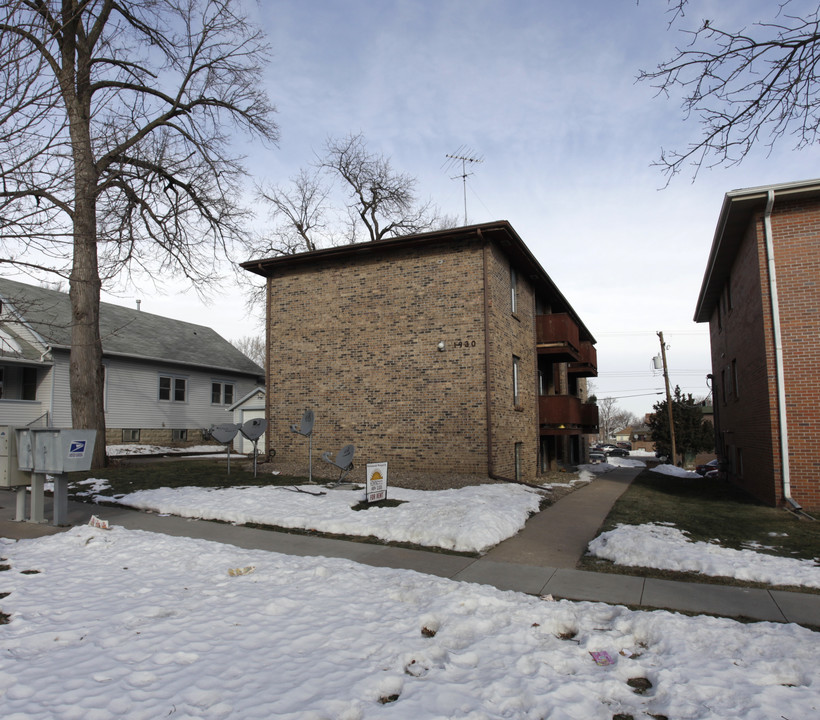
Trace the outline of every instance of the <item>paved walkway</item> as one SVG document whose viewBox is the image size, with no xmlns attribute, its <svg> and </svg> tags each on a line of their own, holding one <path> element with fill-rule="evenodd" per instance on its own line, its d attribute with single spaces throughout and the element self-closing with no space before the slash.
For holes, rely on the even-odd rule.
<svg viewBox="0 0 820 720">
<path fill-rule="evenodd" d="M 457 580 L 491 585 L 501 589 L 575 600 L 586 600 L 723 616 L 820 626 L 820 595 L 815 594 L 674 581 L 575 570 L 574 566 L 615 502 L 639 471 L 625 468 L 611 472 L 563 498 L 528 521 L 524 529 L 479 558 L 249 528 L 227 524 L 146 513 L 126 508 L 93 506 L 70 501 L 67 520 L 73 525 L 87 523 L 92 513 L 123 527 L 216 541 L 246 548 L 274 551 L 292 555 L 338 557 L 378 567 L 402 568 Z M 11 492 L 0 494 L 0 537 L 31 538 L 62 531 L 60 527 L 14 522 L 15 495 Z"/>
</svg>

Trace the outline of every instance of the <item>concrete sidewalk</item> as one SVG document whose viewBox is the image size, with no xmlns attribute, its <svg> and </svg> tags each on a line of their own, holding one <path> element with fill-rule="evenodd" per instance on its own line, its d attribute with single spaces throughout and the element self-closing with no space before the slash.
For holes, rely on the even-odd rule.
<svg viewBox="0 0 820 720">
<path fill-rule="evenodd" d="M 121 527 L 195 538 L 294 555 L 336 557 L 374 566 L 408 569 L 460 581 L 487 584 L 502 589 L 567 599 L 597 601 L 647 608 L 657 608 L 732 617 L 820 626 L 820 595 L 814 594 L 673 581 L 575 570 L 575 565 L 618 497 L 640 471 L 622 468 L 597 478 L 590 484 L 560 499 L 557 503 L 532 517 L 517 535 L 499 544 L 480 558 L 250 528 L 241 526 L 146 513 L 122 507 L 108 507 L 69 502 L 68 521 L 73 525 L 86 524 L 93 513 Z M 0 537 L 25 539 L 51 534 L 66 529 L 14 521 L 14 494 L 0 494 Z"/>
</svg>

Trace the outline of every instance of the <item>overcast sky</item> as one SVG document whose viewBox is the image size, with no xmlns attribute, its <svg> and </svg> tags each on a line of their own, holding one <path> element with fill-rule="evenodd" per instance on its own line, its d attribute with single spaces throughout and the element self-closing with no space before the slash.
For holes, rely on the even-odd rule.
<svg viewBox="0 0 820 720">
<path fill-rule="evenodd" d="M 672 383 L 699 397 L 708 393 L 705 377 L 710 367 L 707 327 L 691 321 L 724 192 L 728 190 L 817 177 L 817 149 L 794 153 L 788 138 L 767 155 L 766 147 L 735 168 L 703 170 L 693 184 L 691 174 L 675 178 L 667 188 L 660 170 L 652 166 L 662 148 L 680 148 L 698 136 L 697 124 L 684 121 L 679 98 L 656 97 L 652 87 L 634 82 L 639 69 L 650 69 L 686 40 L 680 33 L 667 30 L 666 0 L 589 0 L 574 3 L 552 0 L 264 0 L 254 11 L 267 32 L 274 55 L 266 76 L 282 136 L 278 148 L 249 148 L 248 166 L 256 182 L 282 183 L 312 161 L 328 137 L 363 132 L 370 151 L 390 157 L 395 169 L 417 177 L 420 197 L 432 199 L 446 214 L 463 217 L 463 187 L 444 157 L 463 147 L 482 159 L 466 182 L 469 223 L 508 219 L 598 340 L 597 396 L 616 396 L 620 405 L 640 415 L 651 410 L 664 381 L 649 366 L 659 350 L 658 330 L 665 332 Z M 246 311 L 240 288 L 226 285 L 219 301 L 203 308 L 193 292 L 143 298 L 142 309 L 212 326 L 227 339 L 253 334 L 261 324 Z M 772 9 L 773 0 L 694 1 L 686 19 L 694 29 L 708 16 L 714 25 L 736 25 L 763 17 L 755 8 Z M 128 293 L 111 301 L 134 304 Z"/>
</svg>

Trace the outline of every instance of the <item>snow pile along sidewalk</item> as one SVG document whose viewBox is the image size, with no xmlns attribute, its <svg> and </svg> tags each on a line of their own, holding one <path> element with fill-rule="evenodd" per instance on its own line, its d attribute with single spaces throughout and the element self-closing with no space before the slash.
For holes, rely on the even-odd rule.
<svg viewBox="0 0 820 720">
<path fill-rule="evenodd" d="M 480 552 L 517 533 L 531 514 L 538 511 L 543 494 L 525 486 L 501 484 L 487 484 L 458 489 L 429 491 L 389 488 L 388 498 L 404 502 L 396 507 L 371 507 L 356 511 L 351 508 L 364 499 L 364 491 L 330 490 L 315 485 L 296 487 L 268 486 L 209 489 L 194 487 L 168 488 L 140 491 L 117 498 L 96 494 L 95 501 L 111 501 L 138 509 L 202 519 L 212 519 L 240 524 L 251 523 L 362 537 L 372 536 L 384 541 L 403 542 L 464 552 Z"/>
<path fill-rule="evenodd" d="M 650 523 L 641 525 L 619 525 L 613 530 L 603 533 L 590 542 L 588 549 L 591 555 L 625 566 L 655 568 L 678 571 L 686 571 L 777 585 L 820 588 L 820 566 L 817 561 L 779 557 L 749 550 L 737 550 L 706 542 L 689 540 L 685 532 L 665 524 Z"/>
</svg>

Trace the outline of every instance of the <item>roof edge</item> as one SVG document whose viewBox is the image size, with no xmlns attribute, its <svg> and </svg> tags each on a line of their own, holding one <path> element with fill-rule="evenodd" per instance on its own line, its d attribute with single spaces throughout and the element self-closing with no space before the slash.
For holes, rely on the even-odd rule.
<svg viewBox="0 0 820 720">
<path fill-rule="evenodd" d="M 696 323 L 709 322 L 714 304 L 715 285 L 723 282 L 726 272 L 724 266 L 732 249 L 728 244 L 735 239 L 730 233 L 738 227 L 745 229 L 753 213 L 765 207 L 770 192 L 774 192 L 776 198 L 787 199 L 816 196 L 820 197 L 820 178 L 792 182 L 738 189 L 725 193 L 708 258 L 693 318 Z"/>
</svg>

